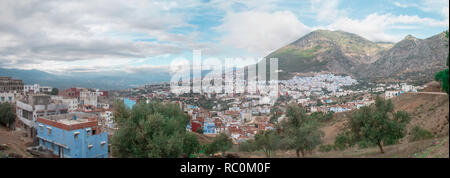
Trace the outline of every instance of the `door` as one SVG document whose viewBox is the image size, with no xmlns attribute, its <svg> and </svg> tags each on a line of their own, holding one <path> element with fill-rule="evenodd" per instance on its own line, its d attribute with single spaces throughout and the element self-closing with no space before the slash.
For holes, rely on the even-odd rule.
<svg viewBox="0 0 450 178">
<path fill-rule="evenodd" d="M 63 147 L 59 147 L 59 149 L 58 154 L 59 158 L 63 158 L 64 157 L 63 154 Z"/>
</svg>

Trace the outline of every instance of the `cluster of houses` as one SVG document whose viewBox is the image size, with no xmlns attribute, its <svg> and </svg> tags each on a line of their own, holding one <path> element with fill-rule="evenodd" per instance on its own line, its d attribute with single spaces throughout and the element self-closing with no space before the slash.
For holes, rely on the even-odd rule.
<svg viewBox="0 0 450 178">
<path fill-rule="evenodd" d="M 225 133 L 232 137 L 232 141 L 236 144 L 246 141 L 250 139 L 253 139 L 255 134 L 262 130 L 273 130 L 275 125 L 269 122 L 269 117 L 267 114 L 263 114 L 253 115 L 252 110 L 248 109 L 240 109 L 236 107 L 235 108 L 223 111 L 209 111 L 198 107 L 193 105 L 185 104 L 181 104 L 183 109 L 189 114 L 190 118 L 190 123 L 186 126 L 187 131 L 203 133 L 205 135 L 214 136 L 221 133 Z"/>
<path fill-rule="evenodd" d="M 221 93 L 207 92 L 200 94 L 182 94 L 172 93 L 167 84 L 156 85 L 156 84 L 128 90 L 136 94 L 124 99 L 124 102 L 130 107 L 143 97 L 148 100 L 156 99 L 167 102 L 176 102 L 190 116 L 190 121 L 186 128 L 188 131 L 201 133 L 205 135 L 214 136 L 221 133 L 226 133 L 232 138 L 234 143 L 239 143 L 253 138 L 258 131 L 275 129 L 274 123 L 277 121 L 270 121 L 270 118 L 273 114 L 275 106 L 273 105 L 278 102 L 271 97 L 257 92 L 247 92 L 239 94 L 233 93 Z M 304 77 L 296 76 L 289 80 L 279 81 L 278 93 L 278 97 L 283 96 L 289 100 L 281 102 L 281 108 L 288 103 L 295 103 L 304 107 L 309 112 L 332 112 L 336 113 L 348 111 L 356 109 L 373 104 L 375 101 L 368 91 L 360 90 L 344 89 L 346 85 L 348 87 L 359 83 L 349 76 L 342 76 L 331 74 L 321 74 L 309 77 Z M 404 84 L 392 84 L 394 85 L 384 86 L 384 89 L 394 89 L 404 92 L 415 92 L 420 88 Z M 333 101 L 340 97 L 353 95 L 361 96 L 356 99 L 344 103 L 340 103 Z M 213 106 L 208 109 L 196 105 L 202 100 L 207 100 L 211 102 Z M 278 111 L 277 115 L 282 116 L 276 120 L 278 121 L 284 116 L 283 111 Z"/>
<path fill-rule="evenodd" d="M 0 77 L 0 103 L 7 102 L 14 104 L 17 117 L 15 127 L 25 130 L 28 136 L 34 138 L 35 142 L 59 157 L 108 157 L 108 137 L 116 130 L 113 120 L 113 112 L 110 106 L 109 92 L 95 89 L 79 88 L 69 88 L 61 91 L 56 95 L 49 95 L 52 91 L 53 87 L 36 85 L 23 85 L 22 81 L 6 77 Z M 208 93 L 192 95 L 180 95 L 171 93 L 168 84 L 155 84 L 127 90 L 131 94 L 123 99 L 124 104 L 131 109 L 142 97 L 148 101 L 156 98 L 164 102 L 175 102 L 179 104 L 181 109 L 189 115 L 190 121 L 186 128 L 189 132 L 196 132 L 212 136 L 222 133 L 228 134 L 233 140 L 237 144 L 253 138 L 259 131 L 276 129 L 270 119 L 274 111 L 274 104 L 277 103 L 276 98 L 256 92 L 239 94 L 233 93 Z M 405 83 L 395 84 L 379 84 L 374 88 L 366 90 L 359 90 L 343 89 L 343 87 L 357 84 L 359 82 L 349 76 L 338 76 L 331 74 L 321 74 L 310 77 L 303 77 L 297 76 L 289 80 L 279 81 L 278 92 L 278 97 L 285 96 L 290 101 L 284 101 L 284 104 L 293 102 L 306 107 L 308 112 L 343 112 L 360 108 L 374 103 L 373 97 L 367 92 L 384 92 L 384 97 L 388 99 L 409 92 L 416 92 L 424 86 L 412 86 Z M 337 104 L 333 99 L 363 92 L 363 96 L 355 100 Z M 193 104 L 205 99 L 212 101 L 212 108 L 206 109 Z M 276 113 L 282 116 L 284 117 L 283 113 Z"/>
<path fill-rule="evenodd" d="M 322 96 L 345 96 L 354 92 L 350 90 L 345 90 L 340 87 L 353 85 L 359 83 L 354 79 L 349 76 L 342 76 L 331 74 L 321 74 L 316 76 L 306 77 L 296 76 L 289 80 L 280 81 L 280 93 L 291 97 L 295 100 L 300 100 L 309 98 L 311 95 Z"/>
<path fill-rule="evenodd" d="M 53 153 L 53 157 L 85 158 L 89 157 L 100 158 L 104 158 L 108 157 L 108 138 L 115 129 L 113 122 L 113 115 L 110 103 L 108 91 L 102 91 L 94 89 L 78 88 L 70 88 L 59 92 L 59 95 L 50 95 L 54 88 L 47 86 L 42 87 L 38 84 L 28 85 L 23 85 L 22 81 L 13 79 L 10 77 L 0 77 L 0 103 L 7 102 L 15 105 L 15 112 L 17 117 L 14 125 L 14 129 L 24 130 L 27 137 L 32 137 L 36 146 Z"/>
<path fill-rule="evenodd" d="M 383 92 L 384 92 L 384 97 L 385 99 L 389 99 L 394 97 L 399 96 L 404 93 L 412 92 L 416 92 L 419 90 L 425 89 L 423 88 L 426 86 L 415 86 L 409 85 L 405 83 L 402 83 L 398 84 L 392 84 L 388 85 L 384 84 L 377 84 L 377 86 L 376 91 Z"/>
</svg>

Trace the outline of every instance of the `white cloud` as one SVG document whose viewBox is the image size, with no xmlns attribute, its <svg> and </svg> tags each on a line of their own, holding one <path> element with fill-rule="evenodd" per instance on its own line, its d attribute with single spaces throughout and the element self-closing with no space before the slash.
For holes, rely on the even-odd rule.
<svg viewBox="0 0 450 178">
<path fill-rule="evenodd" d="M 341 30 L 353 33 L 355 33 L 373 41 L 387 41 L 396 42 L 400 40 L 404 37 L 404 34 L 400 35 L 392 35 L 386 32 L 391 29 L 409 29 L 421 27 L 426 26 L 448 26 L 448 21 L 439 21 L 434 19 L 428 18 L 423 18 L 416 16 L 403 15 L 397 16 L 390 14 L 379 14 L 375 13 L 369 15 L 361 20 L 357 20 L 346 17 L 339 18 L 331 24 L 325 27 L 326 28 L 336 30 Z"/>
<path fill-rule="evenodd" d="M 278 0 L 212 0 L 208 2 L 197 0 L 175 0 L 171 1 L 157 0 L 150 1 L 132 0 L 93 0 L 89 1 L 67 0 L 63 1 L 15 0 L 0 0 L 0 67 L 32 68 L 50 71 L 63 71 L 72 68 L 85 68 L 91 70 L 115 69 L 132 70 L 139 68 L 129 66 L 133 63 L 143 63 L 141 59 L 148 59 L 166 55 L 177 56 L 193 49 L 202 49 L 205 56 L 216 56 L 239 55 L 245 50 L 252 57 L 263 57 L 269 53 L 301 37 L 313 29 L 322 28 L 341 30 L 355 33 L 376 41 L 399 41 L 403 36 L 390 34 L 389 29 L 414 29 L 423 30 L 424 28 L 448 26 L 448 0 L 421 0 L 414 2 L 397 0 L 394 5 L 405 8 L 411 7 L 442 15 L 443 19 L 439 20 L 411 15 L 398 15 L 373 13 L 362 19 L 354 19 L 348 16 L 350 11 L 340 8 L 340 0 L 314 0 L 292 3 L 282 3 Z M 214 29 L 221 32 L 224 36 L 216 36 L 220 43 L 204 42 L 202 36 L 211 29 L 202 29 L 187 22 L 200 15 L 211 15 L 220 18 L 224 15 L 221 25 Z M 195 32 L 174 34 L 169 31 L 177 27 L 192 27 Z M 302 23 L 305 19 L 313 24 L 319 22 L 320 26 L 310 28 Z M 144 40 L 133 41 L 133 35 L 153 40 Z M 293 12 L 300 13 L 304 19 L 300 20 Z M 214 12 L 203 12 L 202 9 L 214 9 Z"/>
<path fill-rule="evenodd" d="M 405 2 L 394 2 L 393 4 L 398 7 L 405 8 L 416 8 L 421 10 L 422 11 L 431 13 L 435 13 L 441 15 L 445 20 L 446 18 L 448 22 L 449 16 L 449 1 L 447 0 L 422 0 L 416 3 L 411 3 L 409 0 Z"/>
<path fill-rule="evenodd" d="M 232 13 L 228 13 L 223 20 L 223 24 L 218 27 L 217 30 L 226 34 L 220 39 L 223 44 L 232 46 L 236 48 L 246 49 L 249 52 L 259 55 L 258 57 L 263 57 L 270 52 L 299 38 L 309 32 L 310 32 L 310 29 L 298 20 L 296 16 L 291 11 L 279 11 L 271 13 L 255 11 L 246 11 L 248 12 Z"/>
<path fill-rule="evenodd" d="M 72 62 L 88 60 L 95 61 L 109 61 L 113 63 L 126 59 L 131 61 L 137 58 L 144 58 L 167 54 L 178 54 L 194 46 L 203 45 L 195 42 L 195 35 L 189 34 L 175 34 L 169 32 L 171 28 L 189 26 L 180 14 L 173 13 L 167 11 L 178 6 L 177 2 L 168 2 L 160 1 L 146 2 L 137 0 L 115 1 L 103 0 L 81 1 L 43 1 L 29 0 L 19 1 L 7 0 L 0 2 L 0 39 L 2 43 L 0 47 L 0 67 L 12 67 L 19 68 L 34 67 L 42 70 L 61 70 Z M 132 34 L 141 34 L 159 41 L 132 41 L 132 39 L 107 34 L 111 33 Z M 47 64 L 52 64 L 50 69 Z"/>
<path fill-rule="evenodd" d="M 342 17 L 346 15 L 346 11 L 342 9 L 339 9 L 338 5 L 339 7 L 340 0 L 310 0 L 311 2 L 311 11 L 315 13 L 316 15 L 316 19 L 319 21 L 326 22 L 330 22 L 337 18 Z"/>
</svg>

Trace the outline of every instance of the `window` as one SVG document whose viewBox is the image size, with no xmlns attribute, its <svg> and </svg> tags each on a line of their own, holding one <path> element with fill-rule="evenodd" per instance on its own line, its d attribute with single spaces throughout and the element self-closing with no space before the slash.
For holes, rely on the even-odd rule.
<svg viewBox="0 0 450 178">
<path fill-rule="evenodd" d="M 52 128 L 51 127 L 47 127 L 48 133 L 49 134 L 53 133 L 52 132 Z"/>
<path fill-rule="evenodd" d="M 74 138 L 77 139 L 79 134 L 81 133 L 79 132 L 74 132 Z"/>
</svg>

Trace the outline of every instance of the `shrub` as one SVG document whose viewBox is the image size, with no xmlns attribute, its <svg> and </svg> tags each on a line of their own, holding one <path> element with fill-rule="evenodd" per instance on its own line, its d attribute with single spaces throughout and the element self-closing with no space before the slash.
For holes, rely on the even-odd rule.
<svg viewBox="0 0 450 178">
<path fill-rule="evenodd" d="M 354 145 L 354 139 L 352 137 L 351 132 L 347 131 L 338 134 L 335 140 L 334 145 L 334 149 L 339 150 L 344 150 Z"/>
<path fill-rule="evenodd" d="M 333 150 L 334 148 L 335 150 L 335 146 L 333 145 L 328 144 L 326 145 L 320 145 L 319 148 L 319 152 L 329 152 Z"/>
<path fill-rule="evenodd" d="M 427 130 L 425 129 L 420 128 L 419 126 L 415 126 L 412 130 L 411 132 L 412 136 L 410 140 L 411 141 L 416 141 L 421 140 L 428 139 L 433 137 L 433 134 Z"/>
</svg>

